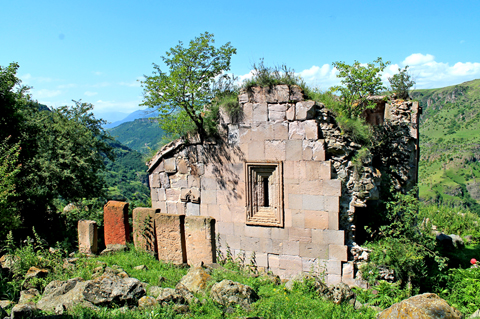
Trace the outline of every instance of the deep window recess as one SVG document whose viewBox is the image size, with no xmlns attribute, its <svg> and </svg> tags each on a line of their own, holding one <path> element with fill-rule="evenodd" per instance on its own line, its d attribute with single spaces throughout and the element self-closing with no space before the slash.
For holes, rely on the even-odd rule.
<svg viewBox="0 0 480 319">
<path fill-rule="evenodd" d="M 246 181 L 246 220 L 248 225 L 258 225 L 283 227 L 283 167 L 281 162 L 273 162 L 261 163 L 245 163 Z"/>
</svg>

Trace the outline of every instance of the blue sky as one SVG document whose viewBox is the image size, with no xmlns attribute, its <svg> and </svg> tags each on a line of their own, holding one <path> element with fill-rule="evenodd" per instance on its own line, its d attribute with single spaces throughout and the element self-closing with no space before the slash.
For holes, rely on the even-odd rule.
<svg viewBox="0 0 480 319">
<path fill-rule="evenodd" d="M 252 63 L 264 58 L 267 65 L 285 64 L 304 77 L 310 85 L 325 89 L 339 83 L 331 63 L 338 60 L 351 63 L 355 60 L 365 63 L 380 57 L 393 63 L 386 72 L 385 78 L 407 63 L 417 82 L 417 88 L 436 88 L 480 78 L 480 17 L 480 1 L 341 1 L 248 1 L 149 1 L 145 0 L 131 1 L 41 1 L 4 1 L 0 5 L 0 65 L 5 66 L 14 61 L 20 64 L 18 75 L 24 83 L 33 87 L 31 91 L 33 98 L 50 106 L 72 105 L 71 99 L 94 103 L 96 115 L 113 122 L 140 108 L 142 89 L 138 80 L 152 73 L 152 63 L 161 63 L 161 56 L 180 40 L 186 43 L 206 31 L 214 34 L 217 46 L 229 42 L 238 50 L 232 61 L 232 73 L 243 77 L 250 72 Z"/>
</svg>

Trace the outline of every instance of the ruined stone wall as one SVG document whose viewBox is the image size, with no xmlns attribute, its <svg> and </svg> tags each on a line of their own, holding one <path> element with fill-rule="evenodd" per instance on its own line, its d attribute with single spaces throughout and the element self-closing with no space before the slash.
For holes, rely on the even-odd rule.
<svg viewBox="0 0 480 319">
<path fill-rule="evenodd" d="M 150 163 L 150 180 L 153 208 L 161 208 L 161 213 L 210 216 L 216 220 L 216 232 L 219 237 L 219 247 L 225 255 L 227 246 L 237 255 L 245 253 L 247 262 L 253 251 L 258 266 L 271 270 L 282 277 L 289 277 L 300 272 L 324 267 L 328 274 L 327 279 L 330 283 L 340 282 L 342 275 L 342 263 L 347 262 L 347 249 L 344 232 L 339 225 L 339 204 L 342 191 L 340 180 L 332 179 L 332 162 L 325 160 L 325 141 L 322 137 L 322 105 L 311 101 L 304 101 L 300 88 L 281 85 L 271 89 L 255 88 L 240 95 L 239 100 L 243 113 L 238 122 L 232 122 L 227 114 L 221 114 L 221 138 L 212 142 L 178 141 L 166 146 Z"/>
<path fill-rule="evenodd" d="M 328 283 L 346 282 L 355 285 L 353 260 L 359 260 L 363 251 L 355 242 L 355 211 L 357 207 L 366 207 L 368 199 L 378 199 L 381 173 L 378 167 L 373 167 L 372 156 L 366 157 L 361 172 L 355 171 L 352 160 L 362 146 L 341 131 L 332 113 L 319 103 L 304 100 L 300 87 L 281 85 L 271 88 L 254 88 L 239 95 L 242 115 L 234 121 L 222 111 L 220 115 L 220 138 L 201 143 L 194 137 L 187 140 L 178 140 L 167 145 L 150 161 L 149 166 L 152 206 L 160 209 L 162 213 L 192 216 L 206 216 L 214 218 L 219 250 L 225 255 L 227 246 L 235 256 L 246 254 L 247 261 L 254 251 L 257 265 L 286 278 L 302 271 L 326 269 Z M 405 169 L 406 182 L 416 181 L 416 155 L 411 155 L 411 148 L 418 150 L 418 133 L 416 129 L 418 105 L 413 102 L 391 102 L 378 108 L 379 112 L 370 116 L 378 124 L 386 121 L 407 124 L 411 135 L 398 142 L 410 157 L 409 163 L 397 164 Z"/>
</svg>

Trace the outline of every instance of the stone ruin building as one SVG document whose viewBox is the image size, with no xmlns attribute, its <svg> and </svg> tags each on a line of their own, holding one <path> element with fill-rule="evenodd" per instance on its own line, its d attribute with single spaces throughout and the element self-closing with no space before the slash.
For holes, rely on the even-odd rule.
<svg viewBox="0 0 480 319">
<path fill-rule="evenodd" d="M 357 244 L 363 223 L 368 216 L 370 204 L 379 199 L 385 165 L 396 168 L 389 179 L 396 188 L 408 189 L 416 184 L 419 154 L 418 125 L 420 110 L 417 102 L 371 97 L 378 107 L 363 114 L 370 124 L 402 128 L 386 146 L 378 162 L 372 155 L 361 159 L 363 166 L 360 171 L 352 163 L 361 146 L 339 128 L 333 113 L 320 103 L 304 99 L 303 91 L 297 86 L 278 85 L 271 88 L 254 87 L 238 96 L 242 113 L 234 118 L 220 110 L 219 137 L 202 142 L 197 138 L 179 139 L 164 146 L 147 165 L 150 179 L 152 208 L 136 209 L 134 213 L 134 240 L 136 245 L 158 253 L 159 259 L 192 264 L 198 262 L 215 263 L 215 250 L 225 255 L 228 249 L 234 256 L 245 256 L 248 262 L 254 252 L 255 264 L 284 278 L 313 270 L 325 270 L 327 283 L 334 284 L 342 281 L 351 285 L 360 284 L 355 275 L 355 263 L 365 258 L 365 251 Z M 135 227 L 144 231 L 141 235 Z"/>
</svg>

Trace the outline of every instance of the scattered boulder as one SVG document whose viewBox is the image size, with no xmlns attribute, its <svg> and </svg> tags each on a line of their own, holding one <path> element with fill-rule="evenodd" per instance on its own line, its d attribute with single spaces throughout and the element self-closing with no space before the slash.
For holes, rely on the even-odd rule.
<svg viewBox="0 0 480 319">
<path fill-rule="evenodd" d="M 452 238 L 452 240 L 453 245 L 456 249 L 460 249 L 463 248 L 465 244 L 464 243 L 463 239 L 458 235 L 454 234 L 447 235 Z"/>
<path fill-rule="evenodd" d="M 85 300 L 83 293 L 86 283 L 82 278 L 75 278 L 65 281 L 56 280 L 49 283 L 45 288 L 42 298 L 38 301 L 37 306 L 41 311 L 50 311 L 59 313 L 63 313 L 63 310 L 67 310 L 73 308 L 75 305 L 80 304 L 87 307 L 93 308 L 93 304 Z"/>
<path fill-rule="evenodd" d="M 145 295 L 145 290 L 142 283 L 137 279 L 128 277 L 127 278 L 106 272 L 94 280 L 85 281 L 81 278 L 76 278 L 65 281 L 53 281 L 46 287 L 42 298 L 37 304 L 38 308 L 44 311 L 54 311 L 61 314 L 63 310 L 67 310 L 78 304 L 82 304 L 83 306 L 93 308 L 98 305 L 110 305 L 114 304 L 121 305 L 136 305 L 139 299 Z"/>
<path fill-rule="evenodd" d="M 355 295 L 351 289 L 348 285 L 342 282 L 336 285 L 328 287 L 328 293 L 325 294 L 326 299 L 330 300 L 336 304 L 339 304 L 345 301 L 349 301 L 353 300 L 352 304 L 355 304 Z"/>
<path fill-rule="evenodd" d="M 133 268 L 136 270 L 146 270 L 144 271 L 148 270 L 148 267 L 144 265 L 140 265 Z"/>
<path fill-rule="evenodd" d="M 480 318 L 480 309 L 477 309 L 473 314 L 469 316 L 469 319 L 478 318 Z"/>
<path fill-rule="evenodd" d="M 197 292 L 205 290 L 207 283 L 211 277 L 202 267 L 192 267 L 189 271 L 180 281 L 177 286 L 180 287 L 185 287 L 189 291 L 193 293 L 197 293 Z"/>
<path fill-rule="evenodd" d="M 19 258 L 15 256 L 11 256 L 7 254 L 8 255 L 2 255 L 4 256 L 0 257 L 0 262 L 1 268 L 11 269 L 12 267 L 18 259 Z"/>
<path fill-rule="evenodd" d="M 29 302 L 33 299 L 40 294 L 38 290 L 34 288 L 33 288 L 26 290 L 22 290 L 20 293 L 19 304 L 24 304 Z"/>
<path fill-rule="evenodd" d="M 43 278 L 47 275 L 49 271 L 45 269 L 40 269 L 36 267 L 30 267 L 25 276 L 25 279 L 34 278 Z"/>
<path fill-rule="evenodd" d="M 463 239 L 459 236 L 454 234 L 448 235 L 447 235 L 443 233 L 439 233 L 436 235 L 436 239 L 439 245 L 446 249 L 452 250 L 455 249 L 460 249 L 464 247 L 464 243 Z"/>
<path fill-rule="evenodd" d="M 150 286 L 148 289 L 148 295 L 152 296 L 156 298 L 161 294 L 164 288 L 162 288 L 158 286 Z"/>
<path fill-rule="evenodd" d="M 121 272 L 117 275 L 105 272 L 103 275 L 93 280 L 87 281 L 83 294 L 84 298 L 95 305 L 120 304 L 137 304 L 140 298 L 145 295 L 145 290 L 141 282 L 135 278 L 119 276 L 125 272 Z"/>
<path fill-rule="evenodd" d="M 249 309 L 251 304 L 259 299 L 259 297 L 252 288 L 246 285 L 236 282 L 229 280 L 224 280 L 220 282 L 213 285 L 211 291 L 210 295 L 214 301 L 225 306 L 235 305 L 239 305 L 246 309 Z"/>
<path fill-rule="evenodd" d="M 158 303 L 156 299 L 152 297 L 148 296 L 144 296 L 140 298 L 138 302 L 138 307 L 141 308 L 150 308 L 155 306 L 159 304 Z"/>
<path fill-rule="evenodd" d="M 34 304 L 17 304 L 12 308 L 11 313 L 11 319 L 26 319 L 34 317 L 38 310 L 35 306 Z"/>
<path fill-rule="evenodd" d="M 15 304 L 12 301 L 8 300 L 0 300 L 0 307 L 6 309 L 4 308 L 8 308 L 10 305 Z"/>
<path fill-rule="evenodd" d="M 409 319 L 409 318 L 416 319 L 458 319 L 462 318 L 462 314 L 453 307 L 449 306 L 447 302 L 435 294 L 431 293 L 427 293 L 414 296 L 395 304 L 381 312 L 376 319 L 392 319 L 396 318 Z"/>
<path fill-rule="evenodd" d="M 187 304 L 187 300 L 175 289 L 171 288 L 159 288 L 160 290 L 156 300 L 160 303 L 160 304 L 165 305 L 169 303 L 182 304 Z"/>
</svg>

